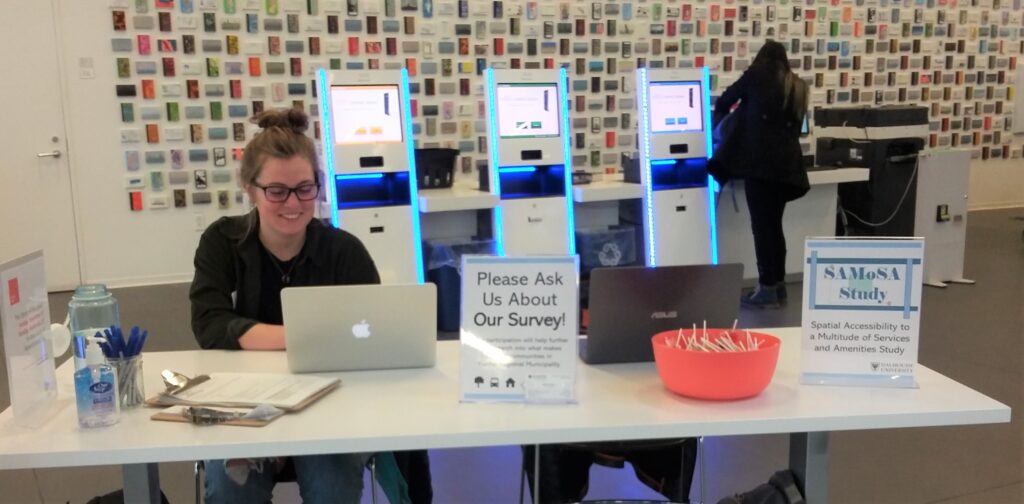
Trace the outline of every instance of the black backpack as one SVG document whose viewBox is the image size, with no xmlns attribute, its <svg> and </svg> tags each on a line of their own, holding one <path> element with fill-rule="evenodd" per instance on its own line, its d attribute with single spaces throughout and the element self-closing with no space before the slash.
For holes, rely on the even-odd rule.
<svg viewBox="0 0 1024 504">
<path fill-rule="evenodd" d="M 721 499 L 717 504 L 805 504 L 805 501 L 792 473 L 790 470 L 777 471 L 770 479 L 768 483 L 760 485 L 750 491 Z"/>
</svg>

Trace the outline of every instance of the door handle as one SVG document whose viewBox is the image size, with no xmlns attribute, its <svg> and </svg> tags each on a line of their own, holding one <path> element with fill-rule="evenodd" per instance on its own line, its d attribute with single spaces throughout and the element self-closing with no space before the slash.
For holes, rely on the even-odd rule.
<svg viewBox="0 0 1024 504">
<path fill-rule="evenodd" d="M 56 158 L 60 158 L 62 154 L 60 150 L 55 150 L 51 152 L 38 153 L 37 156 L 39 158 L 51 157 Z"/>
</svg>

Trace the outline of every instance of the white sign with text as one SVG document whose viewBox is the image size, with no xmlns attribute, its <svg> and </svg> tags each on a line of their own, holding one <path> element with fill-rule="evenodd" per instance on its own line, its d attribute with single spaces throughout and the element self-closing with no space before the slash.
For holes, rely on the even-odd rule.
<svg viewBox="0 0 1024 504">
<path fill-rule="evenodd" d="M 824 239 L 808 238 L 805 243 L 805 261 L 802 324 L 801 382 L 807 384 L 861 385 L 892 387 L 917 387 L 914 374 L 918 356 L 924 248 L 924 240 L 919 238 L 872 239 Z"/>
<path fill-rule="evenodd" d="M 54 359 L 50 331 L 50 317 L 43 256 L 41 250 L 0 265 L 0 321 L 2 325 L 11 403 L 16 423 L 25 426 L 34 426 L 44 421 L 57 396 Z"/>
<path fill-rule="evenodd" d="M 460 368 L 461 401 L 575 403 L 578 323 L 578 256 L 491 257 L 487 256 L 465 256 L 462 267 L 462 302 Z"/>
</svg>

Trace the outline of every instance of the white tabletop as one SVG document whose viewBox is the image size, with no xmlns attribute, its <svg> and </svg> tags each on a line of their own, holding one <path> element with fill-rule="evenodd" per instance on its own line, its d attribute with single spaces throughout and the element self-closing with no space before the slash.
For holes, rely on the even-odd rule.
<svg viewBox="0 0 1024 504">
<path fill-rule="evenodd" d="M 422 190 L 418 192 L 420 212 L 425 213 L 465 210 L 489 209 L 496 207 L 499 201 L 499 197 L 489 192 L 482 191 L 475 187 L 456 185 L 450 188 Z"/>
<path fill-rule="evenodd" d="M 60 409 L 47 423 L 32 430 L 15 425 L 10 408 L 0 415 L 0 469 L 75 466 L 342 452 L 461 447 L 716 435 L 826 431 L 1009 422 L 1010 408 L 920 365 L 917 371 L 920 389 L 885 389 L 807 386 L 799 385 L 799 328 L 766 330 L 783 338 L 781 357 L 773 382 L 761 395 L 745 401 L 709 402 L 682 398 L 663 388 L 652 363 L 596 366 L 579 365 L 577 405 L 476 404 L 458 402 L 458 342 L 439 342 L 437 367 L 428 369 L 339 373 L 344 385 L 301 413 L 286 416 L 265 427 L 204 426 L 148 420 L 155 410 L 137 409 L 126 412 L 117 426 L 97 429 L 78 429 L 68 362 L 59 369 Z M 145 353 L 146 389 L 151 393 L 161 388 L 158 372 L 166 367 L 190 375 L 201 372 L 232 371 L 286 372 L 285 354 L 278 352 L 185 351 Z"/>
<path fill-rule="evenodd" d="M 487 209 L 494 208 L 499 202 L 498 196 L 472 187 L 457 185 L 450 188 L 423 190 L 419 192 L 420 212 L 425 213 L 465 210 Z M 638 199 L 642 197 L 643 188 L 640 184 L 625 182 L 621 173 L 607 176 L 588 184 L 574 185 L 572 188 L 574 201 L 578 203 Z M 815 170 L 808 173 L 810 185 L 833 184 L 868 180 L 870 171 L 866 168 L 837 168 L 835 169 Z"/>
<path fill-rule="evenodd" d="M 573 185 L 573 197 L 575 202 L 582 203 L 601 201 L 607 201 L 633 199 L 640 199 L 643 195 L 643 187 L 641 184 L 625 182 L 620 174 L 617 176 L 611 177 L 585 184 Z"/>
</svg>

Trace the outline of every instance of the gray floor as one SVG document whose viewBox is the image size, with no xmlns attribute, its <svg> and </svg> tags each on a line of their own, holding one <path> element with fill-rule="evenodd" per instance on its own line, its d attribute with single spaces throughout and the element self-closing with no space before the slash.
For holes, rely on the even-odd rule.
<svg viewBox="0 0 1024 504">
<path fill-rule="evenodd" d="M 1024 503 L 1023 429 L 1017 411 L 1024 403 L 1024 345 L 1024 244 L 1022 236 L 1024 209 L 970 213 L 965 274 L 979 282 L 974 286 L 953 285 L 946 289 L 925 289 L 919 361 L 1014 408 L 1013 423 L 993 426 L 948 427 L 833 433 L 830 488 L 833 503 L 910 503 L 983 504 Z M 437 503 L 513 503 L 518 495 L 519 450 L 514 447 L 431 451 Z M 711 503 L 728 494 L 757 486 L 786 463 L 787 441 L 783 435 L 707 439 L 707 497 Z M 99 466 L 90 468 L 0 471 L 0 503 L 78 503 L 121 486 L 118 467 Z M 197 348 L 188 329 L 187 285 L 168 285 L 117 290 L 124 326 L 143 325 L 151 330 L 147 351 Z M 595 468 L 589 498 L 642 498 L 655 496 L 633 478 L 632 471 Z M 161 464 L 162 487 L 173 503 L 192 502 L 192 477 L 190 463 Z M 799 303 L 792 303 L 782 311 L 742 311 L 741 327 L 800 325 Z M 68 293 L 51 295 L 52 319 L 63 320 Z M 279 485 L 277 502 L 300 502 L 294 485 Z M 5 371 L 0 374 L 0 408 L 10 405 Z M 799 285 L 790 285 L 792 298 L 800 299 Z"/>
</svg>

